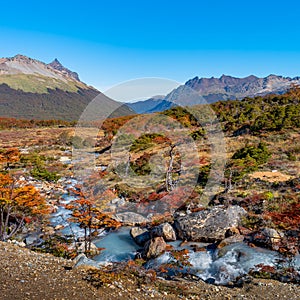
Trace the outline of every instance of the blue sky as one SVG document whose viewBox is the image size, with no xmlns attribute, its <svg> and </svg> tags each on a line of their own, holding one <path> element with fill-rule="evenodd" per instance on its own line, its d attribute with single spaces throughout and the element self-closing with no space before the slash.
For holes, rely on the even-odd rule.
<svg viewBox="0 0 300 300">
<path fill-rule="evenodd" d="M 203 77 L 218 77 L 224 74 L 241 77 L 249 75 L 266 76 L 271 73 L 291 77 L 300 75 L 300 25 L 299 21 L 300 1 L 175 1 L 152 1 L 78 1 L 74 0 L 27 1 L 3 1 L 1 5 L 0 28 L 0 57 L 7 57 L 20 53 L 47 62 L 57 58 L 66 66 L 79 73 L 82 80 L 103 90 L 122 81 L 143 77 L 161 77 L 183 82 L 196 76 Z"/>
</svg>

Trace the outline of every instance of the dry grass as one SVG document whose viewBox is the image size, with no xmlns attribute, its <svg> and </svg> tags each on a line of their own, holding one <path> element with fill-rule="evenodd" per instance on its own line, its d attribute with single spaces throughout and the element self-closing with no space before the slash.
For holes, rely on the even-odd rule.
<svg viewBox="0 0 300 300">
<path fill-rule="evenodd" d="M 276 171 L 277 172 L 271 171 L 266 171 L 262 172 L 255 172 L 249 175 L 250 177 L 254 179 L 258 179 L 269 182 L 284 182 L 289 180 L 293 177 L 292 176 L 284 174 L 280 172 Z"/>
</svg>

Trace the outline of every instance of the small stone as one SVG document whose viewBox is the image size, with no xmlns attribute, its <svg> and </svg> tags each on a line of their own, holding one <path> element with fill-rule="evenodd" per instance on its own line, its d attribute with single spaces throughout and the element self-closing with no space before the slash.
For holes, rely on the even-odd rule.
<svg viewBox="0 0 300 300">
<path fill-rule="evenodd" d="M 150 234 L 148 230 L 144 228 L 137 227 L 133 227 L 132 229 L 131 227 L 130 234 L 131 236 L 137 244 L 143 246 L 149 239 L 150 241 Z"/>
<path fill-rule="evenodd" d="M 142 257 L 148 259 L 157 257 L 163 253 L 166 249 L 167 244 L 166 243 L 162 237 L 156 237 L 150 240 L 146 243 L 142 252 Z"/>
<path fill-rule="evenodd" d="M 151 231 L 152 236 L 159 236 L 163 237 L 166 241 L 175 241 L 176 239 L 176 234 L 172 226 L 168 223 L 164 223 L 160 225 L 153 228 Z"/>
</svg>

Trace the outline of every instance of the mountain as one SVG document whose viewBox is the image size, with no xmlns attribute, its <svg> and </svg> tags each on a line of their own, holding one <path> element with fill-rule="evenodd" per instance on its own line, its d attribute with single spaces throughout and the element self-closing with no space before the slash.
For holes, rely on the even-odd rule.
<svg viewBox="0 0 300 300">
<path fill-rule="evenodd" d="M 77 73 L 70 70 L 66 68 L 59 62 L 57 58 L 55 58 L 52 62 L 47 65 L 51 67 L 53 67 L 52 68 L 61 72 L 74 79 L 78 81 L 80 81 L 79 77 Z"/>
<path fill-rule="evenodd" d="M 163 95 L 159 95 L 161 96 L 156 96 L 146 100 L 142 101 L 132 102 L 126 103 L 126 105 L 133 109 L 136 113 L 143 114 L 141 113 L 146 113 L 162 103 L 165 96 Z"/>
<path fill-rule="evenodd" d="M 241 99 L 245 97 L 251 97 L 259 95 L 265 95 L 271 93 L 285 93 L 292 83 L 299 84 L 299 77 L 294 78 L 278 76 L 274 75 L 270 75 L 264 78 L 260 78 L 252 75 L 244 78 L 237 78 L 229 76 L 223 75 L 219 78 L 200 78 L 196 77 L 186 82 L 185 85 L 193 89 L 205 97 L 216 95 L 222 95 L 224 100 L 231 99 Z"/>
<path fill-rule="evenodd" d="M 23 55 L 17 55 L 10 58 L 0 58 L 0 116 L 5 117 L 9 117 L 31 119 L 51 119 L 78 120 L 87 105 L 96 97 L 98 102 L 103 105 L 97 107 L 98 111 L 93 111 L 93 118 L 98 119 L 105 117 L 112 112 L 113 116 L 128 115 L 135 112 L 125 105 L 110 99 L 94 88 L 80 81 L 78 74 L 66 68 L 56 59 L 49 64 L 33 59 Z"/>
<path fill-rule="evenodd" d="M 244 78 L 239 78 L 223 75 L 219 78 L 202 78 L 196 77 L 187 81 L 185 84 L 180 86 L 172 91 L 160 100 L 163 105 L 159 106 L 160 104 L 155 108 L 148 108 L 148 100 L 139 103 L 139 112 L 143 113 L 148 112 L 165 110 L 177 104 L 184 106 L 205 103 L 211 103 L 222 100 L 227 100 L 242 99 L 246 97 L 251 97 L 260 96 L 273 93 L 281 94 L 287 91 L 292 84 L 300 85 L 300 77 L 296 77 L 294 78 L 272 75 L 262 78 L 257 77 L 252 75 Z"/>
<path fill-rule="evenodd" d="M 166 100 L 161 100 L 156 106 L 146 111 L 145 113 L 151 113 L 160 112 L 168 109 L 174 106 L 176 106 L 176 104 L 172 102 L 170 102 Z"/>
</svg>

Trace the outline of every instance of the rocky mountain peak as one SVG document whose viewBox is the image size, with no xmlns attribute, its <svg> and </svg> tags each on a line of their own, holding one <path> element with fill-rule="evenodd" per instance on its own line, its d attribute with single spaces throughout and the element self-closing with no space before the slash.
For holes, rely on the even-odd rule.
<svg viewBox="0 0 300 300">
<path fill-rule="evenodd" d="M 16 56 L 5 58 L 0 58 L 0 75 L 30 74 L 37 76 L 40 75 L 47 77 L 55 78 L 61 80 L 65 82 L 69 80 L 80 82 L 79 77 L 77 73 L 70 70 L 62 65 L 56 57 L 49 65 L 43 62 L 36 59 L 31 58 L 21 54 L 14 55 Z"/>
<path fill-rule="evenodd" d="M 57 70 L 70 77 L 78 81 L 80 81 L 79 77 L 77 73 L 70 70 L 62 65 L 56 57 L 52 62 L 47 65 L 51 67 L 56 70 Z"/>
<path fill-rule="evenodd" d="M 9 61 L 18 63 L 29 64 L 35 61 L 35 60 L 27 56 L 20 54 L 18 54 L 14 56 L 9 58 L 5 58 L 6 61 Z"/>
<path fill-rule="evenodd" d="M 19 54 L 16 55 L 10 59 L 12 60 L 16 60 L 20 61 L 23 60 L 27 61 L 25 60 L 29 61 L 32 60 L 32 59 L 25 55 Z"/>
</svg>

